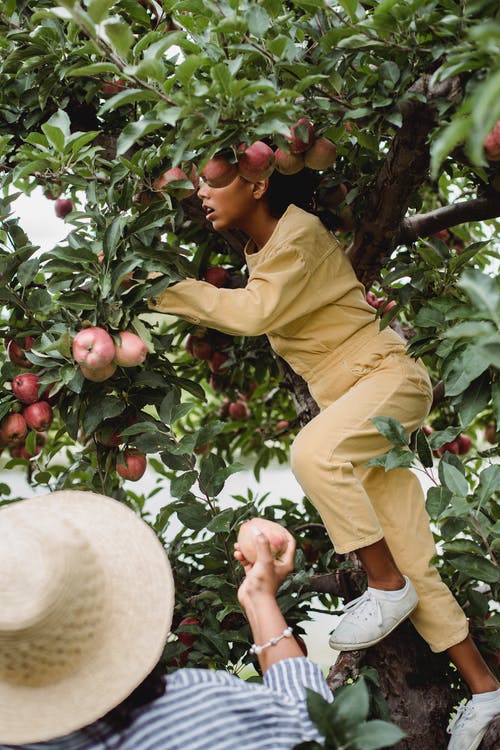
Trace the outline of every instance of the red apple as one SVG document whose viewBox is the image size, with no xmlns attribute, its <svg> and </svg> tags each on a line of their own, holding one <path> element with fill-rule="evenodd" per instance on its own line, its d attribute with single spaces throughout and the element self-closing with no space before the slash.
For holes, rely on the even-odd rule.
<svg viewBox="0 0 500 750">
<path fill-rule="evenodd" d="M 335 163 L 337 150 L 335 144 L 326 138 L 318 138 L 313 144 L 305 153 L 304 158 L 306 167 L 315 170 L 322 170 L 327 169 Z"/>
<path fill-rule="evenodd" d="M 95 434 L 95 439 L 102 445 L 106 447 L 117 447 L 124 442 L 120 432 L 123 426 L 123 421 L 120 419 L 110 419 L 104 421 L 100 429 Z"/>
<path fill-rule="evenodd" d="M 489 423 L 485 429 L 484 435 L 484 439 L 491 444 L 497 444 L 497 428 L 495 423 Z"/>
<path fill-rule="evenodd" d="M 182 200 L 194 194 L 197 188 L 197 180 L 196 173 L 191 170 L 190 177 L 180 168 L 176 166 L 167 170 L 157 177 L 153 184 L 154 191 L 165 192 L 174 195 L 178 200 Z M 179 187 L 171 183 L 176 183 L 181 181 L 191 183 L 191 187 Z"/>
<path fill-rule="evenodd" d="M 424 424 L 421 429 L 426 436 L 428 436 L 433 433 L 433 428 L 429 425 L 428 424 Z"/>
<path fill-rule="evenodd" d="M 191 347 L 191 352 L 194 357 L 201 360 L 210 360 L 214 353 L 213 345 L 211 343 L 208 339 L 203 339 L 195 337 L 194 336 Z"/>
<path fill-rule="evenodd" d="M 443 457 L 444 453 L 449 452 L 458 455 L 459 453 L 459 447 L 458 442 L 456 440 L 449 442 L 445 443 L 437 449 L 434 453 L 437 457 Z"/>
<path fill-rule="evenodd" d="M 191 616 L 187 616 L 180 621 L 178 626 L 176 630 L 176 634 L 179 639 L 184 645 L 189 647 L 193 645 L 199 636 L 197 634 L 189 632 L 182 630 L 182 627 L 186 625 L 195 625 L 199 626 L 201 624 L 197 618 Z"/>
<path fill-rule="evenodd" d="M 265 143 L 261 141 L 257 141 L 246 148 L 246 144 L 240 144 L 237 150 L 238 168 L 239 174 L 245 179 L 251 182 L 256 182 L 265 179 L 270 176 L 274 169 L 275 157 L 273 150 Z"/>
<path fill-rule="evenodd" d="M 16 376 L 12 381 L 12 390 L 17 399 L 24 404 L 30 404 L 36 402 L 38 398 L 39 382 L 38 375 L 30 373 L 25 373 Z"/>
<path fill-rule="evenodd" d="M 24 352 L 31 350 L 34 340 L 32 336 L 27 336 L 25 339 L 22 347 L 15 341 L 11 339 L 6 339 L 5 344 L 8 357 L 11 362 L 25 368 L 30 368 L 34 365 L 24 356 Z"/>
<path fill-rule="evenodd" d="M 73 204 L 72 200 L 67 198 L 60 197 L 56 199 L 54 206 L 56 215 L 59 218 L 65 218 L 73 209 Z"/>
<path fill-rule="evenodd" d="M 80 366 L 81 371 L 86 379 L 95 382 L 102 382 L 110 378 L 115 373 L 117 366 L 115 362 L 112 362 L 102 367 L 94 369 L 89 369 L 83 365 Z"/>
<path fill-rule="evenodd" d="M 431 237 L 434 237 L 442 240 L 443 242 L 448 243 L 451 237 L 450 231 L 446 228 L 445 228 L 431 234 Z"/>
<path fill-rule="evenodd" d="M 121 456 L 117 459 L 116 468 L 117 473 L 124 479 L 132 481 L 138 481 L 145 473 L 147 466 L 147 462 L 146 455 L 142 452 L 136 449 L 126 449 Z"/>
<path fill-rule="evenodd" d="M 275 166 L 278 172 L 285 175 L 292 175 L 301 171 L 305 166 L 304 156 L 299 153 L 293 153 L 280 148 L 275 151 Z"/>
<path fill-rule="evenodd" d="M 228 367 L 224 367 L 229 359 L 229 356 L 219 351 L 215 351 L 212 357 L 208 362 L 211 372 L 216 373 L 225 372 Z"/>
<path fill-rule="evenodd" d="M 227 270 L 220 266 L 208 267 L 204 275 L 204 279 L 209 283 L 219 288 L 227 287 L 229 283 L 230 279 L 230 275 Z"/>
<path fill-rule="evenodd" d="M 342 203 L 349 191 L 349 187 L 344 183 L 341 183 L 335 187 L 327 188 L 328 187 L 323 188 L 324 192 L 321 193 L 320 200 L 321 204 L 330 209 L 334 209 Z"/>
<path fill-rule="evenodd" d="M 268 539 L 274 557 L 278 558 L 283 554 L 287 547 L 288 543 L 288 532 L 279 524 L 273 521 L 257 517 L 255 517 L 241 524 L 238 534 L 238 543 L 241 551 L 246 560 L 254 563 L 257 557 L 255 528 L 259 529 Z"/>
<path fill-rule="evenodd" d="M 458 451 L 459 455 L 463 455 L 469 452 L 472 446 L 472 440 L 468 435 L 464 434 L 460 434 L 457 439 L 458 447 Z"/>
<path fill-rule="evenodd" d="M 238 400 L 229 404 L 228 411 L 229 416 L 234 420 L 239 421 L 246 421 L 250 416 L 250 411 L 246 402 L 242 400 Z"/>
<path fill-rule="evenodd" d="M 201 175 L 206 181 L 210 187 L 219 188 L 227 186 L 234 180 L 238 173 L 238 166 L 222 156 L 216 156 L 210 159 L 202 170 Z"/>
<path fill-rule="evenodd" d="M 38 432 L 43 432 L 49 428 L 53 419 L 53 414 L 51 406 L 46 401 L 39 401 L 28 405 L 24 408 L 22 413 L 28 427 Z"/>
<path fill-rule="evenodd" d="M 101 93 L 108 95 L 113 95 L 119 93 L 127 88 L 127 84 L 125 80 L 121 79 L 118 79 L 114 81 L 106 81 L 102 83 L 101 88 Z"/>
<path fill-rule="evenodd" d="M 96 326 L 83 329 L 77 334 L 73 340 L 72 349 L 74 359 L 88 370 L 94 370 L 101 369 L 109 365 L 115 357 L 115 346 L 112 338 L 108 332 L 102 328 Z"/>
<path fill-rule="evenodd" d="M 313 124 L 306 118 L 300 118 L 295 125 L 290 128 L 290 141 L 292 153 L 300 153 L 305 152 L 312 147 L 315 141 L 315 133 Z"/>
<path fill-rule="evenodd" d="M 289 421 L 287 420 L 279 420 L 276 424 L 276 429 L 280 431 L 285 430 L 289 427 Z"/>
<path fill-rule="evenodd" d="M 128 331 L 123 331 L 118 334 L 118 342 L 115 341 L 115 352 L 114 361 L 119 365 L 123 367 L 131 367 L 139 365 L 143 363 L 148 353 L 147 347 L 141 338 L 135 333 Z"/>
<path fill-rule="evenodd" d="M 23 416 L 19 413 L 8 413 L 2 420 L 0 424 L 0 437 L 3 443 L 7 445 L 18 442 L 23 441 L 27 433 L 27 425 Z"/>
<path fill-rule="evenodd" d="M 489 133 L 483 143 L 484 148 L 487 160 L 490 161 L 500 161 L 500 119 L 495 124 L 493 128 Z"/>
</svg>

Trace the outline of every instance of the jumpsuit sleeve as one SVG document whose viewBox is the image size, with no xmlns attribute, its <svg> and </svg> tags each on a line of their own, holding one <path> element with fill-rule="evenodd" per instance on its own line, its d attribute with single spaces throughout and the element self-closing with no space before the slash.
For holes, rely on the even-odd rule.
<svg viewBox="0 0 500 750">
<path fill-rule="evenodd" d="M 155 311 L 173 314 L 190 322 L 214 328 L 229 334 L 255 336 L 281 327 L 314 309 L 314 296 L 306 290 L 311 277 L 302 256 L 295 247 L 282 247 L 267 255 L 252 272 L 246 287 L 233 289 L 218 288 L 207 282 L 193 279 L 187 279 L 176 283 L 148 304 Z"/>
</svg>

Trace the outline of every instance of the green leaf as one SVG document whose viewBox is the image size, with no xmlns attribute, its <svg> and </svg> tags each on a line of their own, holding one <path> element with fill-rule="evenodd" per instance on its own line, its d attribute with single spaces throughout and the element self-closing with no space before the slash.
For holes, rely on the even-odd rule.
<svg viewBox="0 0 500 750">
<path fill-rule="evenodd" d="M 88 7 L 88 13 L 91 18 L 96 24 L 99 23 L 106 17 L 109 10 L 114 4 L 116 0 L 90 0 Z"/>
<path fill-rule="evenodd" d="M 450 563 L 458 570 L 473 579 L 489 583 L 498 583 L 500 580 L 500 568 L 492 563 L 488 559 L 469 554 L 464 554 L 450 559 Z"/>
<path fill-rule="evenodd" d="M 131 104 L 142 101 L 157 101 L 159 97 L 155 92 L 144 89 L 130 88 L 122 91 L 113 96 L 104 103 L 99 110 L 99 114 L 102 115 L 109 111 L 113 111 L 124 105 Z"/>
<path fill-rule="evenodd" d="M 390 417 L 379 416 L 371 419 L 372 422 L 380 433 L 392 444 L 398 447 L 407 446 L 409 443 L 409 436 L 405 427 L 395 419 Z"/>
<path fill-rule="evenodd" d="M 268 14 L 265 9 L 255 4 L 251 6 L 246 15 L 249 31 L 253 35 L 260 38 L 266 33 L 270 26 L 270 19 Z"/>
<path fill-rule="evenodd" d="M 360 678 L 353 684 L 340 688 L 336 693 L 332 713 L 332 718 L 342 726 L 355 726 L 359 723 L 365 721 L 367 717 L 369 709 L 369 692 L 364 680 Z"/>
<path fill-rule="evenodd" d="M 496 464 L 493 464 L 482 470 L 480 476 L 479 485 L 476 491 L 477 497 L 480 505 L 483 505 L 491 496 L 500 491 L 500 465 Z"/>
<path fill-rule="evenodd" d="M 462 424 L 466 428 L 472 421 L 486 406 L 490 398 L 490 380 L 488 373 L 484 373 L 481 377 L 472 382 L 470 386 L 462 393 L 456 407 L 460 416 Z"/>
<path fill-rule="evenodd" d="M 407 735 L 398 727 L 391 723 L 379 720 L 370 720 L 358 728 L 353 735 L 353 739 L 357 744 L 358 750 L 375 750 L 394 745 Z"/>
<path fill-rule="evenodd" d="M 454 494 L 446 487 L 441 485 L 441 486 L 429 488 L 427 493 L 426 508 L 429 515 L 432 519 L 437 519 L 450 504 Z"/>
<path fill-rule="evenodd" d="M 82 420 L 82 426 L 85 433 L 90 434 L 94 432 L 103 420 L 120 415 L 125 410 L 125 405 L 121 399 L 109 395 L 104 399 L 95 399 L 90 400 Z"/>
<path fill-rule="evenodd" d="M 466 478 L 456 467 L 451 464 L 441 460 L 439 470 L 443 483 L 450 491 L 454 495 L 464 498 L 467 496 L 469 490 L 469 486 Z"/>
<path fill-rule="evenodd" d="M 83 66 L 79 65 L 73 66 L 66 71 L 65 76 L 68 77 L 84 77 L 99 76 L 103 74 L 110 74 L 117 75 L 120 73 L 120 69 L 116 64 L 109 62 L 99 62 Z"/>
<path fill-rule="evenodd" d="M 416 446 L 417 452 L 419 459 L 424 467 L 429 468 L 433 467 L 433 457 L 431 449 L 429 443 L 425 434 L 422 429 L 418 429 L 416 437 Z"/>
<path fill-rule="evenodd" d="M 136 122 L 128 124 L 121 133 L 117 141 L 117 156 L 123 155 L 141 138 L 164 127 L 164 122 L 160 120 L 145 116 L 144 118 Z"/>
<path fill-rule="evenodd" d="M 491 319 L 500 325 L 500 292 L 494 279 L 486 274 L 474 269 L 467 269 L 462 275 L 456 284 L 465 291 L 473 304 L 478 310 L 485 311 Z"/>
<path fill-rule="evenodd" d="M 220 533 L 229 533 L 234 522 L 235 512 L 232 508 L 228 508 L 217 514 L 206 527 L 210 531 Z"/>
<path fill-rule="evenodd" d="M 109 20 L 104 24 L 105 33 L 111 43 L 118 54 L 125 59 L 126 59 L 129 50 L 135 42 L 134 36 L 128 25 L 122 21 Z"/>
<path fill-rule="evenodd" d="M 206 527 L 210 520 L 210 514 L 203 506 L 193 501 L 191 503 L 176 509 L 177 515 L 180 522 L 190 529 L 197 531 L 206 528 Z"/>
<path fill-rule="evenodd" d="M 198 476 L 196 471 L 192 470 L 191 471 L 187 471 L 171 480 L 170 488 L 171 494 L 175 497 L 180 497 L 188 491 L 197 480 Z"/>
</svg>

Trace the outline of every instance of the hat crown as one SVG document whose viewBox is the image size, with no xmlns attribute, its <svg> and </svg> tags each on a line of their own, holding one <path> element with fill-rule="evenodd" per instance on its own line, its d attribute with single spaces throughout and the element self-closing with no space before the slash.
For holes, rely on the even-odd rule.
<svg viewBox="0 0 500 750">
<path fill-rule="evenodd" d="M 39 514 L 32 508 L 29 515 L 1 513 L 0 522 L 0 677 L 15 684 L 38 685 L 62 679 L 64 675 L 74 671 L 94 644 L 104 617 L 106 580 L 90 544 L 79 530 L 68 520 L 53 514 Z"/>
</svg>

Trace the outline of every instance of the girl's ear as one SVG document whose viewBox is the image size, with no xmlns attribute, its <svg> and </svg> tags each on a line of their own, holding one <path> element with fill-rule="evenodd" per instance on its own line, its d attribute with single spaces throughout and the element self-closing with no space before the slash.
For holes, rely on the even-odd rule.
<svg viewBox="0 0 500 750">
<path fill-rule="evenodd" d="M 259 200 L 264 197 L 267 192 L 269 185 L 269 180 L 267 177 L 266 179 L 260 180 L 253 183 L 253 190 L 252 192 L 255 199 Z"/>
</svg>

